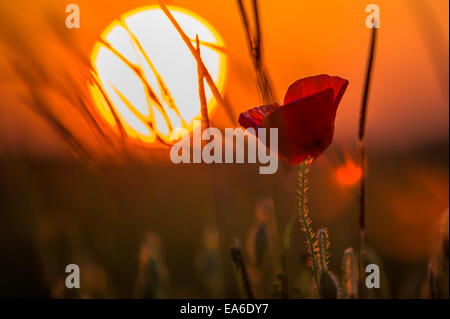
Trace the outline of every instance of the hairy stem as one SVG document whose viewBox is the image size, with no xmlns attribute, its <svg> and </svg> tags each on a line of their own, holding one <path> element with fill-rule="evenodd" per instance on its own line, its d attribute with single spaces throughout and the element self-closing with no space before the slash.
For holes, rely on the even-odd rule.
<svg viewBox="0 0 450 319">
<path fill-rule="evenodd" d="M 312 270 L 314 282 L 314 288 L 316 292 L 316 295 L 318 295 L 317 291 L 319 282 L 319 277 L 318 250 L 318 246 L 315 233 L 312 229 L 311 224 L 311 220 L 309 215 L 308 200 L 308 193 L 309 189 L 308 182 L 308 177 L 310 166 L 310 161 L 304 161 L 300 166 L 298 177 L 298 199 L 299 205 L 298 209 L 300 222 L 301 222 L 303 230 L 306 236 L 306 245 L 307 251 L 311 258 Z"/>
<path fill-rule="evenodd" d="M 330 245 L 328 232 L 326 228 L 325 229 L 321 229 L 319 230 L 317 235 L 318 239 L 319 255 L 320 267 L 322 271 L 328 272 L 329 254 L 329 249 Z"/>
</svg>

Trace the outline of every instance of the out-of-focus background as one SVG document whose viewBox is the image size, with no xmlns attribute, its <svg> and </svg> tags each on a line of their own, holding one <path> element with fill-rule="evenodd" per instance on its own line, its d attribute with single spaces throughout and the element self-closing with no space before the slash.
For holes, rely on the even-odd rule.
<svg viewBox="0 0 450 319">
<path fill-rule="evenodd" d="M 276 177 L 259 175 L 257 165 L 176 165 L 171 162 L 168 148 L 148 148 L 129 144 L 126 152 L 114 152 L 121 140 L 111 131 L 101 137 L 77 109 L 61 95 L 61 91 L 81 87 L 88 81 L 81 65 L 88 59 L 99 36 L 110 23 L 128 11 L 157 2 L 136 0 L 120 1 L 75 1 L 81 9 L 81 28 L 68 30 L 64 26 L 66 2 L 57 0 L 15 1 L 0 0 L 0 220 L 0 297 L 204 297 L 235 296 L 237 290 L 228 249 L 238 237 L 252 269 L 252 235 L 261 221 L 273 224 L 271 208 L 274 184 L 285 224 L 296 211 L 296 168 L 282 164 Z M 367 238 L 372 258 L 380 263 L 385 279 L 383 297 L 423 297 L 428 265 L 436 253 L 439 223 L 448 210 L 448 48 L 449 2 L 437 0 L 380 1 L 380 25 L 369 105 L 367 140 L 368 164 L 368 195 Z M 357 127 L 370 35 L 365 25 L 367 5 L 375 1 L 262 1 L 260 6 L 265 62 L 280 102 L 289 85 L 299 78 L 322 73 L 341 76 L 350 82 L 337 116 L 334 143 L 314 165 L 311 176 L 311 215 L 314 227 L 328 226 L 332 244 L 331 269 L 340 276 L 343 250 L 358 243 L 357 183 L 351 179 L 351 163 L 356 161 Z M 228 64 L 224 93 L 237 113 L 261 105 L 236 1 L 166 1 L 198 14 L 210 23 L 225 40 Z M 308 269 L 303 263 L 305 252 L 300 225 L 295 226 L 289 264 L 289 277 L 300 290 Z M 252 275 L 255 282 L 261 282 L 260 296 L 271 296 L 278 266 L 275 237 L 270 242 L 263 270 Z M 30 107 L 30 82 L 48 104 L 54 117 L 70 132 L 69 136 L 49 117 Z M 64 289 L 65 266 L 71 263 L 80 264 L 83 287 L 75 292 Z M 211 117 L 214 126 L 223 128 L 232 126 L 221 107 L 217 107 Z M 81 142 L 87 154 L 76 158 L 68 145 Z M 227 248 L 221 254 L 220 244 Z"/>
</svg>

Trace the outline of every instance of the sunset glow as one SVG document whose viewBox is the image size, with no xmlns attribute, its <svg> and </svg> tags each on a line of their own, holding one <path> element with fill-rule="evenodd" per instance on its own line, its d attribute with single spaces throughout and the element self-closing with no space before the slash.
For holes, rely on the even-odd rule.
<svg viewBox="0 0 450 319">
<path fill-rule="evenodd" d="M 169 136 L 172 131 L 181 128 L 191 129 L 193 120 L 200 117 L 200 106 L 198 90 L 197 63 L 172 24 L 160 8 L 155 6 L 138 9 L 126 14 L 109 26 L 101 36 L 92 53 L 92 63 L 96 72 L 90 88 L 100 113 L 109 124 L 116 128 L 118 120 L 128 136 L 146 143 L 156 142 L 157 138 L 166 143 L 171 143 Z M 224 43 L 220 36 L 206 21 L 192 13 L 180 8 L 170 7 L 171 13 L 194 44 L 197 33 L 200 39 L 202 59 L 219 89 L 223 90 L 226 68 L 226 58 L 222 50 Z M 213 110 L 216 103 L 208 86 L 205 81 L 205 88 L 209 112 Z"/>
</svg>

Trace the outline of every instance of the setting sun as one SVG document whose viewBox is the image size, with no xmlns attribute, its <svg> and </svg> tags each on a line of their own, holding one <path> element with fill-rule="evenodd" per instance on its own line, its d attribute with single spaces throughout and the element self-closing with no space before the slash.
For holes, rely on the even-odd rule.
<svg viewBox="0 0 450 319">
<path fill-rule="evenodd" d="M 172 131 L 182 128 L 191 129 L 193 120 L 200 117 L 200 108 L 197 69 L 196 61 L 176 30 L 164 13 L 159 7 L 153 6 L 135 10 L 122 16 L 120 20 L 114 21 L 102 34 L 93 51 L 91 59 L 94 68 L 93 81 L 90 88 L 100 114 L 112 127 L 122 126 L 125 133 L 130 137 L 150 144 L 158 140 L 171 144 L 170 135 Z M 202 58 L 219 90 L 223 89 L 226 70 L 226 57 L 223 52 L 224 42 L 218 33 L 202 18 L 186 10 L 172 6 L 169 10 L 193 43 L 197 34 L 199 38 Z M 208 86 L 205 83 L 205 92 L 210 113 L 216 103 Z"/>
</svg>

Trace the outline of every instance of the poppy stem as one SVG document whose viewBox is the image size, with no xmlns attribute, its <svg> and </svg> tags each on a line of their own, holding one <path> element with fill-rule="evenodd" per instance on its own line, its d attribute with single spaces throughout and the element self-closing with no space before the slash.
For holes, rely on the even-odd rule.
<svg viewBox="0 0 450 319">
<path fill-rule="evenodd" d="M 311 259 L 311 263 L 314 285 L 314 289 L 316 296 L 319 296 L 318 289 L 319 282 L 318 243 L 316 239 L 316 235 L 311 226 L 311 220 L 309 215 L 308 198 L 309 185 L 308 176 L 310 169 L 311 161 L 306 159 L 300 166 L 298 177 L 298 209 L 299 219 L 302 225 L 302 228 L 306 236 L 306 249 L 309 254 Z"/>
<path fill-rule="evenodd" d="M 359 245 L 359 263 L 360 269 L 359 273 L 360 279 L 360 298 L 365 298 L 365 291 L 364 282 L 366 258 L 365 253 L 365 242 L 366 220 L 366 188 L 367 168 L 365 148 L 365 141 L 364 141 L 366 129 L 368 103 L 368 99 L 370 91 L 372 73 L 375 55 L 377 28 L 372 28 L 370 47 L 365 79 L 364 89 L 360 113 L 358 137 L 358 149 L 360 166 L 362 171 L 362 176 L 360 180 L 359 215 L 360 236 Z"/>
</svg>

